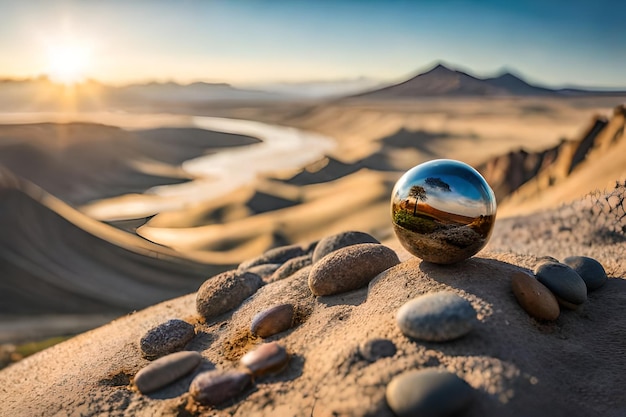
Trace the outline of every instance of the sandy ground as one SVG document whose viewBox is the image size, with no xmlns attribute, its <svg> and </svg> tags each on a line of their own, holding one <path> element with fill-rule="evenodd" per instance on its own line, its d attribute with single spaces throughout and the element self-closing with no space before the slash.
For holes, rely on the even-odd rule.
<svg viewBox="0 0 626 417">
<path fill-rule="evenodd" d="M 205 362 L 202 369 L 236 367 L 236 359 L 262 341 L 244 336 L 254 313 L 279 302 L 291 302 L 311 312 L 299 326 L 270 338 L 284 345 L 293 356 L 288 367 L 279 375 L 263 378 L 226 405 L 202 411 L 208 416 L 393 416 L 384 399 L 385 386 L 393 376 L 409 369 L 436 367 L 457 373 L 475 389 L 474 400 L 463 416 L 622 416 L 626 410 L 622 389 L 626 382 L 623 340 L 626 334 L 626 320 L 621 313 L 626 297 L 626 270 L 622 262 L 626 247 L 626 240 L 600 227 L 590 212 L 576 207 L 543 213 L 541 217 L 508 219 L 497 225 L 490 248 L 471 259 L 448 267 L 424 263 L 404 252 L 394 238 L 384 243 L 395 249 L 403 262 L 378 276 L 367 288 L 334 296 L 314 298 L 309 292 L 304 273 L 265 286 L 238 308 L 205 325 L 197 321 L 194 294 L 174 299 L 125 317 L 36 354 L 0 372 L 0 389 L 5 399 L 0 405 L 0 415 L 47 416 L 120 416 L 185 415 L 186 390 L 192 376 L 146 397 L 131 388 L 132 375 L 149 362 L 141 358 L 137 341 L 150 327 L 172 318 L 186 319 L 195 324 L 198 335 L 186 348 L 201 352 Z M 610 277 L 607 285 L 589 295 L 588 301 L 576 311 L 563 311 L 556 323 L 536 322 L 521 309 L 512 294 L 509 282 L 512 272 L 533 268 L 539 256 L 550 255 L 560 258 L 574 254 L 594 256 L 603 263 Z M 397 309 L 411 297 L 440 290 L 452 290 L 470 301 L 478 313 L 479 325 L 469 336 L 449 343 L 422 343 L 405 338 L 396 326 L 394 316 Z M 391 339 L 399 349 L 394 356 L 369 363 L 358 355 L 358 345 L 374 336 Z M 577 225 L 576 229 L 552 228 L 548 220 Z M 549 232 L 561 234 L 543 239 L 536 238 Z"/>
</svg>

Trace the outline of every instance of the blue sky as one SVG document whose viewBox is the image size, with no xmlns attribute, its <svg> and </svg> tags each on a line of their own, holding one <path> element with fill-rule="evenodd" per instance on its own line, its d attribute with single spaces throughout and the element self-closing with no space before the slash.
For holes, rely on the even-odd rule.
<svg viewBox="0 0 626 417">
<path fill-rule="evenodd" d="M 0 77 L 24 77 L 45 73 L 50 66 L 50 44 L 79 43 L 89 50 L 88 64 L 82 69 L 86 76 L 115 83 L 152 79 L 188 82 L 200 80 L 239 83 L 347 79 L 364 76 L 388 81 L 402 79 L 440 60 L 479 75 L 490 75 L 504 68 L 512 69 L 531 81 L 553 86 L 572 84 L 601 87 L 626 87 L 626 1 L 542 1 L 445 0 L 409 1 L 323 1 L 244 1 L 86 0 L 10 1 L 0 0 Z"/>
</svg>

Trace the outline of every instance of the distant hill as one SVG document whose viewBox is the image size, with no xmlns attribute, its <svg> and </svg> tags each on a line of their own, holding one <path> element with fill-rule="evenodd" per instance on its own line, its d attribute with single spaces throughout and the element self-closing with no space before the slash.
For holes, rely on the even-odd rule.
<svg viewBox="0 0 626 417">
<path fill-rule="evenodd" d="M 0 103 L 0 111 L 51 111 L 64 110 L 68 103 L 67 98 L 71 96 L 71 104 L 77 110 L 98 110 L 110 108 L 140 108 L 144 110 L 175 109 L 182 105 L 196 105 L 207 103 L 269 102 L 286 100 L 291 97 L 282 93 L 251 89 L 238 88 L 224 83 L 215 83 L 197 82 L 189 84 L 181 84 L 173 82 L 153 82 L 120 86 L 113 86 L 90 80 L 69 88 L 55 83 L 43 76 L 31 79 L 0 79 L 0 95 L 3 99 Z"/>
<path fill-rule="evenodd" d="M 512 96 L 541 96 L 626 95 L 626 91 L 596 91 L 584 89 L 551 89 L 530 84 L 517 76 L 507 72 L 496 77 L 486 78 L 480 78 L 448 67 L 440 63 L 426 72 L 417 75 L 403 82 L 352 96 L 352 98 L 383 99 L 429 97 L 469 97 Z"/>
</svg>

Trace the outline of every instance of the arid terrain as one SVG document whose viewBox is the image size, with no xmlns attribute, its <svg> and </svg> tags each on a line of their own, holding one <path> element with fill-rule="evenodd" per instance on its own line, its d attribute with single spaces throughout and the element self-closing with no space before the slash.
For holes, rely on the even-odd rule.
<svg viewBox="0 0 626 417">
<path fill-rule="evenodd" d="M 126 113 L 102 112 L 2 114 L 0 129 L 0 179 L 1 243 L 0 340 L 4 364 L 28 355 L 24 342 L 52 343 L 121 317 L 104 327 L 85 333 L 10 366 L 0 374 L 5 388 L 10 380 L 32 380 L 32 372 L 53 389 L 55 400 L 42 398 L 17 405 L 15 398 L 29 398 L 44 388 L 19 384 L 5 390 L 12 400 L 4 405 L 31 415 L 45 414 L 92 415 L 181 415 L 181 386 L 161 397 L 143 397 L 128 387 L 142 362 L 134 353 L 137 333 L 170 316 L 193 320 L 193 294 L 204 280 L 273 248 L 294 244 L 308 245 L 320 238 L 348 230 L 365 231 L 394 249 L 402 259 L 398 274 L 421 284 L 402 295 L 393 283 L 372 295 L 364 290 L 321 301 L 301 294 L 301 283 L 268 285 L 248 305 L 269 305 L 270 300 L 294 297 L 305 301 L 311 317 L 284 339 L 295 358 L 285 374 L 273 380 L 281 388 L 275 396 L 272 384 L 261 385 L 221 410 L 238 415 L 389 415 L 379 390 L 395 372 L 409 363 L 436 362 L 461 374 L 482 394 L 471 414 L 525 415 L 530 409 L 558 402 L 565 416 L 583 410 L 617 416 L 626 406 L 602 401 L 585 406 L 570 401 L 564 390 L 532 399 L 536 390 L 557 383 L 555 378 L 576 379 L 587 371 L 563 365 L 552 377 L 543 371 L 554 364 L 537 352 L 565 349 L 561 339 L 576 339 L 582 351 L 570 353 L 574 361 L 599 348 L 584 320 L 618 312 L 601 310 L 619 304 L 624 272 L 618 261 L 623 254 L 623 194 L 605 194 L 622 187 L 626 178 L 623 98 L 612 96 L 427 97 L 418 99 L 372 95 L 322 101 L 209 102 L 181 108 L 164 102 L 150 115 L 142 108 Z M 499 208 L 489 246 L 474 259 L 445 270 L 422 263 L 400 248 L 391 226 L 390 197 L 395 182 L 410 167 L 437 158 L 459 159 L 477 168 L 495 191 Z M 565 314 L 553 325 L 528 320 L 508 291 L 507 280 L 511 271 L 532 269 L 540 256 L 564 257 L 573 254 L 595 256 L 608 270 L 612 283 L 581 311 Z M 471 298 L 485 327 L 465 344 L 443 349 L 408 342 L 389 329 L 390 305 L 397 306 L 399 299 L 447 287 L 455 288 Z M 379 363 L 369 368 L 351 364 L 349 345 L 331 362 L 320 361 L 325 352 L 373 335 L 389 336 L 399 347 L 398 369 Z M 217 367 L 231 367 L 220 351 L 253 312 L 245 303 L 242 312 L 235 312 L 216 327 L 201 328 L 215 337 L 214 344 L 194 347 Z M 356 403 L 319 387 L 323 380 L 345 388 L 347 397 L 372 396 L 372 403 Z M 606 378 L 595 383 L 617 386 L 624 381 L 603 361 Z M 91 400 L 68 408 L 78 385 Z M 604 332 L 621 332 L 624 326 L 620 320 Z M 52 360 L 59 367 L 45 371 L 41 362 Z M 67 377 L 73 382 L 61 389 L 57 382 Z M 494 283 L 480 282 L 483 275 L 493 276 Z M 345 370 L 335 376 L 333 365 Z M 468 281 L 449 277 L 458 273 Z M 513 349 L 531 339 L 524 349 Z M 366 386 L 354 381 L 365 377 Z M 597 202 L 589 203 L 593 191 Z M 86 345 L 89 353 L 78 353 Z"/>
</svg>

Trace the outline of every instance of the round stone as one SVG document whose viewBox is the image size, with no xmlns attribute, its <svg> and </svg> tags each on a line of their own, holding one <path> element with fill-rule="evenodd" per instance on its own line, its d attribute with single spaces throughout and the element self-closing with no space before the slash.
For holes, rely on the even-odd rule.
<svg viewBox="0 0 626 417">
<path fill-rule="evenodd" d="M 365 243 L 372 243 L 381 244 L 378 240 L 372 236 L 366 233 L 358 231 L 347 231 L 338 234 L 329 236 L 322 239 L 317 244 L 313 253 L 312 263 L 316 263 L 325 256 L 341 248 L 353 245 Z"/>
<path fill-rule="evenodd" d="M 280 266 L 271 276 L 267 278 L 267 282 L 273 282 L 281 280 L 287 278 L 292 275 L 296 272 L 305 267 L 312 264 L 312 259 L 311 254 L 308 254 L 290 259 Z"/>
<path fill-rule="evenodd" d="M 538 280 L 544 285 L 554 294 L 561 305 L 567 308 L 572 309 L 585 302 L 587 298 L 587 288 L 585 283 L 581 277 L 569 266 L 561 263 L 551 262 L 545 262 L 537 266 L 535 273 Z"/>
<path fill-rule="evenodd" d="M 544 320 L 556 320 L 560 313 L 559 305 L 557 300 L 550 290 L 542 284 L 534 277 L 522 272 L 515 272 L 511 279 L 511 284 L 513 292 L 519 304 L 528 314 L 537 319 Z"/>
<path fill-rule="evenodd" d="M 394 356 L 397 350 L 395 344 L 391 340 L 385 339 L 377 338 L 368 340 L 361 344 L 359 351 L 362 357 L 366 360 L 370 362 L 374 362 L 381 358 Z"/>
<path fill-rule="evenodd" d="M 246 268 L 246 272 L 252 273 L 260 276 L 264 280 L 266 280 L 272 276 L 283 264 L 276 263 L 274 264 L 263 264 L 254 266 L 247 269 Z"/>
<path fill-rule="evenodd" d="M 290 357 L 285 348 L 274 342 L 266 343 L 247 353 L 241 358 L 240 363 L 251 371 L 254 376 L 264 375 L 270 373 L 277 373 L 283 370 L 289 361 Z"/>
<path fill-rule="evenodd" d="M 241 271 L 246 271 L 255 266 L 266 264 L 281 264 L 292 258 L 304 255 L 306 251 L 299 245 L 293 244 L 295 245 L 290 245 L 273 248 L 265 252 L 261 255 L 252 259 L 241 263 L 236 270 Z"/>
<path fill-rule="evenodd" d="M 144 357 L 151 360 L 182 349 L 195 335 L 195 328 L 191 324 L 179 319 L 172 319 L 157 326 L 151 329 L 143 335 L 139 342 L 140 348 Z"/>
<path fill-rule="evenodd" d="M 202 357 L 198 352 L 192 351 L 181 351 L 164 356 L 156 360 L 140 370 L 135 376 L 134 383 L 137 388 L 141 393 L 146 394 L 157 390 L 168 385 L 192 371 L 201 361 Z"/>
<path fill-rule="evenodd" d="M 295 311 L 292 304 L 280 304 L 256 314 L 252 320 L 251 327 L 251 332 L 253 335 L 265 338 L 289 329 L 292 325 Z"/>
<path fill-rule="evenodd" d="M 263 285 L 263 281 L 258 275 L 248 272 L 240 272 L 235 270 L 231 270 L 217 275 L 205 281 L 198 290 L 196 297 L 196 308 L 199 314 L 208 320 L 227 312 L 237 307 L 247 298 L 253 294 Z"/>
<path fill-rule="evenodd" d="M 607 280 L 607 275 L 602 265 L 596 260 L 592 258 L 581 256 L 570 256 L 572 257 L 565 258 L 563 263 L 571 267 L 582 278 L 586 285 L 589 292 L 599 288 L 605 284 Z"/>
<path fill-rule="evenodd" d="M 241 393 L 252 381 L 252 377 L 251 373 L 234 370 L 227 371 L 219 370 L 213 370 L 201 373 L 194 378 L 189 387 L 189 392 L 194 400 L 204 405 L 216 406 L 232 399 Z"/>
<path fill-rule="evenodd" d="M 398 325 L 403 334 L 409 337 L 425 341 L 442 342 L 453 340 L 465 335 L 472 330 L 477 320 L 476 312 L 469 302 L 455 293 L 448 290 L 436 293 L 423 295 L 407 302 L 399 309 L 396 316 Z"/>
<path fill-rule="evenodd" d="M 442 417 L 456 415 L 468 407 L 473 397 L 473 389 L 462 379 L 455 374 L 443 370 L 431 369 L 409 371 L 394 377 L 387 386 L 386 393 L 386 399 L 389 406 L 397 417 L 411 417 L 415 416 L 426 417 Z"/>
<path fill-rule="evenodd" d="M 406 250 L 425 261 L 441 264 L 449 264 L 461 261 L 474 255 L 486 245 L 491 234 L 496 216 L 496 201 L 494 193 L 486 181 L 475 169 L 460 161 L 441 159 L 420 164 L 406 172 L 397 182 L 392 192 L 391 203 L 391 214 L 394 231 L 400 242 Z"/>
<path fill-rule="evenodd" d="M 314 264 L 309 274 L 309 287 L 312 293 L 317 296 L 332 295 L 358 289 L 365 286 L 382 271 L 400 263 L 397 254 L 392 249 L 380 244 L 366 243 L 344 247 L 324 256 L 321 260 Z"/>
</svg>

